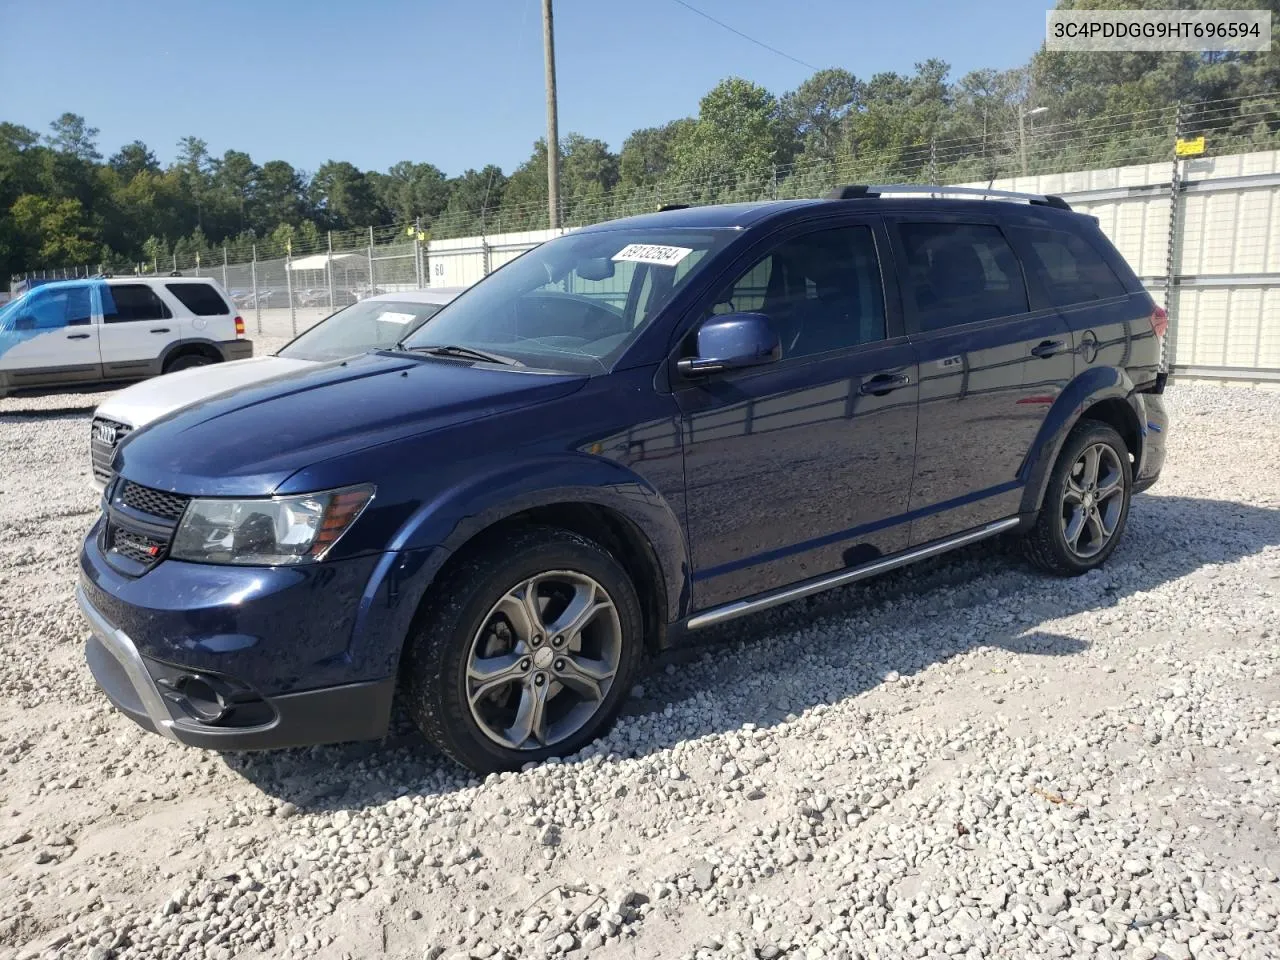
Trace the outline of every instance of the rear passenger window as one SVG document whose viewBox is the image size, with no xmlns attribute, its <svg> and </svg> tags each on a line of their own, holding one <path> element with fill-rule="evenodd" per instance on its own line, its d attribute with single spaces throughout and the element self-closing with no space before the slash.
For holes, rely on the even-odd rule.
<svg viewBox="0 0 1280 960">
<path fill-rule="evenodd" d="M 1120 296 L 1126 293 L 1123 284 L 1103 258 L 1086 240 L 1070 232 L 1036 228 L 1019 227 L 1011 229 L 1011 234 L 1023 250 L 1026 267 L 1040 281 L 1053 305 L 1062 306 Z"/>
<path fill-rule="evenodd" d="M 978 321 L 1025 313 L 1030 308 L 1019 263 L 1000 229 L 993 225 L 944 223 L 903 223 L 898 227 L 906 258 L 905 292 L 912 303 L 920 330 L 926 332 Z"/>
<path fill-rule="evenodd" d="M 854 226 L 817 231 L 783 242 L 722 291 L 711 313 L 761 312 L 769 317 L 782 342 L 783 359 L 812 355 L 883 340 L 886 336 L 884 303 L 880 271 L 873 234 L 867 226 Z"/>
<path fill-rule="evenodd" d="M 103 311 L 104 322 L 111 323 L 168 319 L 172 317 L 171 311 L 149 286 L 142 284 L 107 284 L 102 287 Z"/>
<path fill-rule="evenodd" d="M 215 288 L 208 283 L 174 283 L 166 284 L 166 289 L 172 294 L 188 309 L 198 316 L 226 315 L 232 312 Z"/>
</svg>

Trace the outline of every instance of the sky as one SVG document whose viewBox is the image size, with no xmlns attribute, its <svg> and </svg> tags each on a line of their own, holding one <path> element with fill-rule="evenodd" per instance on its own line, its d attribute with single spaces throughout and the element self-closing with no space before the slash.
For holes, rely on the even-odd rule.
<svg viewBox="0 0 1280 960">
<path fill-rule="evenodd" d="M 105 157 L 135 138 L 147 143 L 164 164 L 173 160 L 180 136 L 199 135 L 216 156 L 228 149 L 245 150 L 259 163 L 280 158 L 307 172 L 332 158 L 379 171 L 402 159 L 433 163 L 451 176 L 493 161 L 509 172 L 526 158 L 546 129 L 540 0 L 222 0 L 204 4 L 151 0 L 0 0 L 5 37 L 0 52 L 0 118 L 45 133 L 51 120 L 69 110 L 100 129 L 99 148 Z M 797 87 L 813 70 L 760 47 L 670 0 L 554 0 L 560 135 L 576 132 L 605 140 L 616 151 L 632 130 L 696 114 L 699 98 L 726 76 L 740 75 L 780 94 Z M 840 66 L 865 79 L 880 71 L 910 72 L 914 63 L 936 56 L 951 64 L 953 80 L 980 67 L 1009 68 L 1026 62 L 1045 37 L 1045 0 L 883 0 L 688 0 L 689 4 L 744 33 L 814 67 Z"/>
</svg>

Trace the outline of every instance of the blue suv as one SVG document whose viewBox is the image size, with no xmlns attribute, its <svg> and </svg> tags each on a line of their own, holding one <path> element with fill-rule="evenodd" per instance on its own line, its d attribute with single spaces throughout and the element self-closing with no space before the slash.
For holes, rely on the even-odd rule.
<svg viewBox="0 0 1280 960">
<path fill-rule="evenodd" d="M 381 737 L 397 690 L 425 735 L 463 765 L 490 772 L 580 750 L 609 727 L 636 678 L 644 652 L 664 649 L 696 630 L 1006 532 L 1020 536 L 1030 561 L 1053 574 L 1078 575 L 1104 563 L 1122 535 L 1132 495 L 1156 482 L 1165 456 L 1162 349 L 1167 319 L 1091 217 L 1072 212 L 1060 198 L 950 189 L 847 186 L 822 199 L 673 209 L 576 230 L 531 250 L 475 285 L 400 344 L 211 397 L 138 430 L 118 447 L 100 516 L 82 546 L 78 600 L 92 628 L 86 659 L 107 697 L 142 726 L 186 744 L 231 751 Z"/>
</svg>

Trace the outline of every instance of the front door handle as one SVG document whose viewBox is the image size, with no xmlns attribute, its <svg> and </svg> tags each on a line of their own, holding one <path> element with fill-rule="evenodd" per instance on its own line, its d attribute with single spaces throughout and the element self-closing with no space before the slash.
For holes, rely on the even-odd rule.
<svg viewBox="0 0 1280 960">
<path fill-rule="evenodd" d="M 165 334 L 170 332 L 170 328 L 153 328 L 150 332 L 154 334 Z"/>
<path fill-rule="evenodd" d="M 86 333 L 80 333 L 74 334 L 67 335 L 67 339 L 74 340 L 89 339 L 92 334 Z"/>
<path fill-rule="evenodd" d="M 1061 340 L 1046 340 L 1031 349 L 1031 355 L 1040 358 L 1049 358 L 1063 351 L 1065 347 L 1065 342 Z"/>
<path fill-rule="evenodd" d="M 871 395 L 876 396 L 883 396 L 893 391 L 910 385 L 911 381 L 910 377 L 906 375 L 900 375 L 880 374 L 863 383 L 859 388 L 859 394 L 865 396 Z"/>
</svg>

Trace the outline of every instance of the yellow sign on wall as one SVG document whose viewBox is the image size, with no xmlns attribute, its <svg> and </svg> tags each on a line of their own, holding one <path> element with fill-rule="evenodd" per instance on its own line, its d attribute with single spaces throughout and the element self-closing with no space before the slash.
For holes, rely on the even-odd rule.
<svg viewBox="0 0 1280 960">
<path fill-rule="evenodd" d="M 1205 136 L 1200 136 L 1193 139 L 1184 139 L 1180 138 L 1176 141 L 1175 148 L 1175 154 L 1180 157 L 1195 156 L 1202 155 L 1205 151 Z"/>
</svg>

